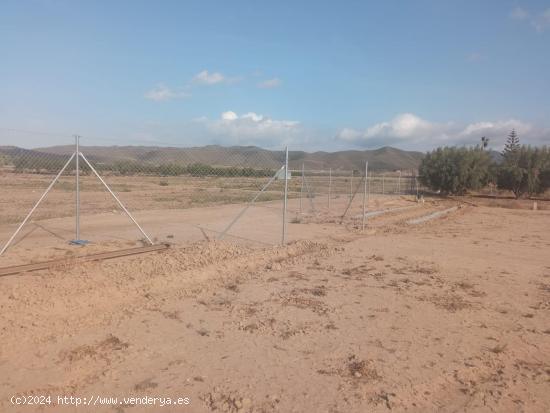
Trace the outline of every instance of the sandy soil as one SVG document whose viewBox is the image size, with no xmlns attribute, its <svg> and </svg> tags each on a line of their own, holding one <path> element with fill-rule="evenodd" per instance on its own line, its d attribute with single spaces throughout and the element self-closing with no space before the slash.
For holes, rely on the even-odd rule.
<svg viewBox="0 0 550 413">
<path fill-rule="evenodd" d="M 81 213 L 81 238 L 92 242 L 84 249 L 68 245 L 68 241 L 75 238 L 75 217 L 69 217 L 32 220 L 24 228 L 6 254 L 0 257 L 0 267 L 75 255 L 82 253 L 121 249 L 143 244 L 144 237 L 120 208 L 107 213 Z M 182 245 L 196 241 L 217 239 L 233 220 L 244 209 L 245 204 L 227 204 L 184 209 L 144 210 L 130 211 L 153 241 Z M 326 197 L 316 197 L 312 203 L 303 198 L 301 209 L 299 199 L 290 199 L 288 205 L 288 240 L 312 239 L 318 236 L 341 233 L 346 234 L 348 230 L 357 230 L 361 220 L 356 217 L 362 213 L 362 200 L 359 196 L 353 202 L 341 226 L 328 225 L 340 222 L 349 201 L 349 196 L 340 196 L 331 200 L 330 209 Z M 249 245 L 263 246 L 280 244 L 282 237 L 282 200 L 254 203 L 227 233 L 226 239 Z M 412 197 L 377 196 L 368 201 L 368 211 L 391 209 L 404 206 L 416 206 L 411 215 L 421 215 L 433 209 L 441 208 L 448 203 L 439 201 L 429 202 L 422 205 L 412 202 Z M 0 244 L 4 244 L 17 228 L 16 224 L 0 224 Z M 314 223 L 318 225 L 294 225 L 299 224 Z"/>
<path fill-rule="evenodd" d="M 202 177 L 180 176 L 173 177 L 143 176 L 112 176 L 106 175 L 105 180 L 130 211 L 181 209 L 240 203 L 248 201 L 269 181 L 270 177 Z M 3 193 L 10 194 L 0 198 L 0 224 L 20 223 L 48 187 L 55 176 L 51 175 L 2 173 L 0 170 L 0 187 Z M 68 217 L 74 215 L 75 193 L 75 177 L 63 175 L 48 194 L 33 216 L 39 220 Z M 115 202 L 95 176 L 83 175 L 80 179 L 81 203 L 81 213 L 86 214 L 108 213 L 118 209 Z M 275 180 L 257 200 L 260 202 L 283 199 L 283 181 Z M 351 188 L 348 177 L 335 176 L 332 180 L 331 192 L 332 196 L 348 195 Z M 328 177 L 309 177 L 310 192 L 320 194 L 328 194 Z M 300 179 L 290 179 L 289 184 L 289 197 L 294 198 L 300 196 L 301 184 Z"/>
<path fill-rule="evenodd" d="M 545 412 L 550 410 L 550 258 L 550 212 L 466 206 L 441 218 L 418 225 L 407 225 L 406 221 L 455 204 L 439 201 L 371 218 L 366 233 L 358 232 L 361 219 L 350 219 L 340 226 L 328 213 L 304 214 L 288 226 L 292 242 L 284 247 L 200 241 L 190 244 L 183 234 L 191 225 L 164 227 L 168 213 L 140 212 L 145 225 L 157 226 L 159 237 L 175 232 L 174 246 L 166 252 L 88 264 L 69 262 L 62 268 L 0 279 L 0 412 L 61 411 L 152 412 L 161 411 L 220 412 L 458 412 Z M 14 407 L 8 400 L 13 395 L 137 396 L 190 397 L 191 405 L 177 408 L 122 405 L 103 407 Z M 215 210 L 184 211 L 186 220 L 218 217 L 222 224 L 240 208 L 230 205 Z M 55 240 L 48 250 L 37 255 L 21 243 L 14 248 L 12 257 L 37 257 L 55 253 Z M 257 208 L 241 230 L 253 232 L 270 208 Z M 113 215 L 100 215 L 88 230 L 101 232 L 113 225 Z M 405 199 L 378 200 L 378 208 L 391 208 L 411 204 Z"/>
</svg>

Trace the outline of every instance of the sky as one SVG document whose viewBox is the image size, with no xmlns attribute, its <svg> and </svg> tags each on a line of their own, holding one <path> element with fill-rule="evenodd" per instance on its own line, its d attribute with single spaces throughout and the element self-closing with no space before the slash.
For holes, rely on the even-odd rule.
<svg viewBox="0 0 550 413">
<path fill-rule="evenodd" d="M 223 145 L 255 145 L 272 149 L 315 150 L 365 149 L 386 146 L 425 151 L 438 146 L 477 144 L 482 136 L 490 137 L 490 147 L 501 149 L 510 130 L 514 127 L 523 143 L 537 145 L 550 144 L 550 0 L 516 1 L 497 0 L 347 1 L 121 1 L 1 0 L 0 11 L 0 144 L 33 147 L 70 143 L 72 134 L 80 134 L 84 144 L 166 144 L 182 146 Z"/>
</svg>

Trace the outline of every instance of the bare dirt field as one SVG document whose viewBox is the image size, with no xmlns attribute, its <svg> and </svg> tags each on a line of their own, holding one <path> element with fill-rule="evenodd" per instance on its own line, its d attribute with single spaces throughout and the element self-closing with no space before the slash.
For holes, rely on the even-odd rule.
<svg viewBox="0 0 550 413">
<path fill-rule="evenodd" d="M 61 268 L 0 278 L 0 412 L 62 411 L 149 412 L 403 412 L 548 412 L 550 408 L 550 211 L 462 205 L 457 210 L 419 225 L 408 224 L 413 219 L 458 205 L 455 201 L 431 200 L 419 205 L 403 197 L 380 197 L 369 200 L 369 210 L 386 212 L 369 218 L 366 232 L 360 233 L 360 202 L 342 225 L 328 211 L 298 215 L 298 200 L 290 201 L 289 245 L 273 247 L 280 235 L 280 204 L 268 202 L 249 211 L 234 233 L 260 242 L 207 241 L 198 226 L 208 226 L 211 240 L 243 206 L 239 205 L 136 212 L 140 222 L 160 240 L 173 243 L 169 251 L 107 261 L 82 264 L 69 259 Z M 1 266 L 131 245 L 140 237 L 118 212 L 83 217 L 83 232 L 96 243 L 81 249 L 66 246 L 73 219 L 55 218 L 42 221 L 2 259 Z M 9 399 L 15 395 L 52 395 L 77 396 L 95 402 L 96 406 L 14 406 Z M 190 398 L 187 406 L 146 406 L 121 400 L 123 396 Z M 116 403 L 97 405 L 99 398 L 118 397 Z M 0 227 L 2 240 L 13 228 L 12 223 Z"/>
</svg>

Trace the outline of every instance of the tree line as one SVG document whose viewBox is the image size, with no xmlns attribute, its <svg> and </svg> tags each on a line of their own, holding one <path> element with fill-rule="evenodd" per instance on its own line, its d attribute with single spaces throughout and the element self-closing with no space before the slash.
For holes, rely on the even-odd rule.
<svg viewBox="0 0 550 413">
<path fill-rule="evenodd" d="M 123 160 L 110 163 L 95 163 L 94 168 L 101 172 L 107 172 L 121 176 L 142 175 L 165 176 L 175 176 L 188 175 L 196 177 L 269 177 L 274 175 L 275 171 L 267 168 L 259 169 L 248 167 L 224 166 L 213 166 L 201 163 L 196 163 L 185 165 L 174 163 L 156 164 L 158 165 L 128 160 Z M 17 156 L 10 159 L 16 173 L 37 173 L 50 174 L 57 173 L 67 161 L 61 158 L 35 157 L 23 156 L 18 158 Z M 81 161 L 80 166 L 82 173 L 86 174 L 91 172 L 85 163 Z"/>
<path fill-rule="evenodd" d="M 481 144 L 471 147 L 441 147 L 427 153 L 423 159 L 419 168 L 420 181 L 426 186 L 432 190 L 447 194 L 463 195 L 469 191 L 479 190 L 490 184 L 494 185 L 499 189 L 511 191 L 518 198 L 525 196 L 531 196 L 543 193 L 550 188 L 550 151 L 548 147 L 534 147 L 526 145 L 521 145 L 516 131 L 512 130 L 508 136 L 504 149 L 500 154 L 500 159 L 494 159 L 487 149 L 489 140 L 483 136 Z"/>
</svg>

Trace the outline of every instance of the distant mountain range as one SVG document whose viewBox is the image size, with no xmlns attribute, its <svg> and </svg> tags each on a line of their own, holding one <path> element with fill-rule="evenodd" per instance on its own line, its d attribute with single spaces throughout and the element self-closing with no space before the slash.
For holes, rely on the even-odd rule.
<svg viewBox="0 0 550 413">
<path fill-rule="evenodd" d="M 284 161 L 284 153 L 280 151 L 273 151 L 251 146 L 241 146 L 225 147 L 214 145 L 186 148 L 143 146 L 84 146 L 80 149 L 91 162 L 110 164 L 122 161 L 154 164 L 158 165 L 170 163 L 183 164 L 200 163 L 215 166 L 235 166 L 257 168 L 278 168 Z M 369 162 L 369 170 L 380 171 L 411 170 L 417 169 L 424 154 L 416 151 L 407 151 L 389 147 L 384 147 L 379 149 L 362 151 L 356 150 L 333 152 L 313 152 L 293 151 L 289 152 L 289 163 L 291 169 L 300 169 L 303 163 L 308 170 L 319 170 L 331 168 L 337 170 L 363 169 L 365 160 Z M 0 146 L 0 157 L 8 158 L 21 157 L 30 158 L 47 156 L 56 159 L 65 158 L 74 151 L 74 146 L 56 146 L 29 150 L 11 146 Z"/>
</svg>

